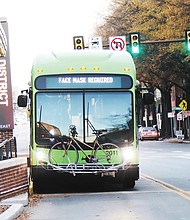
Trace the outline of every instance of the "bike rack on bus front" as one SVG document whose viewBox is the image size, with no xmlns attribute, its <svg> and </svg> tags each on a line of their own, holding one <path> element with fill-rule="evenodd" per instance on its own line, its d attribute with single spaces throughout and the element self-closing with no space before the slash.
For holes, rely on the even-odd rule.
<svg viewBox="0 0 190 220">
<path fill-rule="evenodd" d="M 78 174 L 97 174 L 113 172 L 117 172 L 119 169 L 124 170 L 130 168 L 131 164 L 132 163 L 125 163 L 114 165 L 116 164 L 107 164 L 93 163 L 79 164 L 75 164 L 71 163 L 66 165 L 55 165 L 47 162 L 43 162 L 43 168 L 49 170 L 54 170 L 58 172 L 65 172 L 73 174 L 75 177 L 77 173 Z"/>
</svg>

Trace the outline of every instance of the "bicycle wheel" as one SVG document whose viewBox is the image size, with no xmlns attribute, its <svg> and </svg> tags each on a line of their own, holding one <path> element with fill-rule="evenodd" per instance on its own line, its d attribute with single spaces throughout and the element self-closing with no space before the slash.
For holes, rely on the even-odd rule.
<svg viewBox="0 0 190 220">
<path fill-rule="evenodd" d="M 107 143 L 99 145 L 95 152 L 94 157 L 95 155 L 96 160 L 98 163 L 107 164 L 121 164 L 123 161 L 122 152 L 120 148 L 116 145 L 111 143 Z"/>
<path fill-rule="evenodd" d="M 49 162 L 54 165 L 62 165 L 73 164 L 71 163 L 76 164 L 78 160 L 78 152 L 75 147 L 71 144 L 70 143 L 69 147 L 65 147 L 65 145 L 61 142 L 59 142 L 54 145 L 53 145 L 49 151 L 48 156 Z"/>
</svg>

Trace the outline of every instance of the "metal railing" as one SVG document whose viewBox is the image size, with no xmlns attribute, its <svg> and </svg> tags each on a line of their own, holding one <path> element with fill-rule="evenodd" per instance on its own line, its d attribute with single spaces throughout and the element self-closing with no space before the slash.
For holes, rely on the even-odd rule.
<svg viewBox="0 0 190 220">
<path fill-rule="evenodd" d="M 1 144 L 0 142 L 0 161 L 3 160 L 9 159 L 15 157 L 17 157 L 17 147 L 16 138 L 14 137 L 12 137 L 9 139 L 4 140 Z"/>
</svg>

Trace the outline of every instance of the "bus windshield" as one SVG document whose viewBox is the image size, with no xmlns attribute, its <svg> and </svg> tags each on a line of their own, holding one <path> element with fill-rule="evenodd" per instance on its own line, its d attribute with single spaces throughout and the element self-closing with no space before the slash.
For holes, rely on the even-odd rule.
<svg viewBox="0 0 190 220">
<path fill-rule="evenodd" d="M 134 136 L 133 114 L 132 105 L 133 107 L 132 98 L 132 93 L 129 91 L 124 92 L 102 91 L 83 91 L 81 92 L 40 92 L 36 94 L 36 130 L 39 126 L 39 122 L 44 124 L 48 128 L 52 127 L 59 129 L 62 135 L 68 135 L 69 133 L 68 129 L 70 125 L 75 125 L 77 129 L 78 136 L 76 137 L 81 141 L 91 143 L 95 139 L 95 135 L 93 133 L 93 129 L 100 130 L 104 130 L 106 142 L 110 141 L 111 142 L 119 144 L 126 143 L 124 144 L 133 142 Z M 36 140 L 38 144 L 39 140 Z"/>
</svg>

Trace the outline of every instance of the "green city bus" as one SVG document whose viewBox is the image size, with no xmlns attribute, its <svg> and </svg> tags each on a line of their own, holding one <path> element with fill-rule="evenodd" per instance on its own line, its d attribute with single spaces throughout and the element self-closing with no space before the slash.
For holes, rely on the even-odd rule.
<svg viewBox="0 0 190 220">
<path fill-rule="evenodd" d="M 29 90 L 29 95 L 20 95 L 18 99 L 18 105 L 22 107 L 28 103 L 31 114 L 30 168 L 31 168 L 31 178 L 35 190 L 39 182 L 45 175 L 49 176 L 58 172 L 62 174 L 63 178 L 67 178 L 66 173 L 73 176 L 82 175 L 96 175 L 101 177 L 110 176 L 115 180 L 122 183 L 125 188 L 133 188 L 135 185 L 135 181 L 139 179 L 139 164 L 138 141 L 136 117 L 136 72 L 134 63 L 130 54 L 126 51 L 96 50 L 76 50 L 66 52 L 43 54 L 37 56 L 34 61 L 31 76 L 31 86 Z"/>
</svg>

